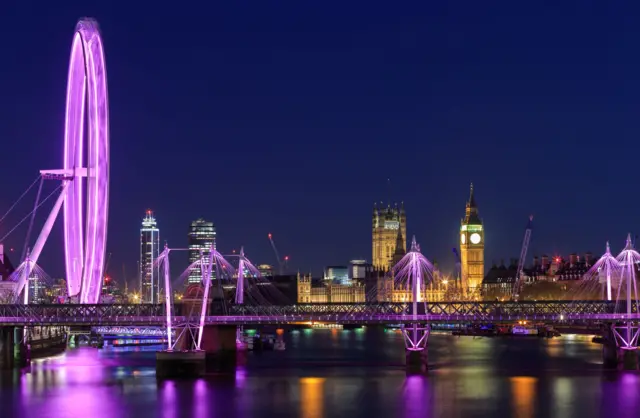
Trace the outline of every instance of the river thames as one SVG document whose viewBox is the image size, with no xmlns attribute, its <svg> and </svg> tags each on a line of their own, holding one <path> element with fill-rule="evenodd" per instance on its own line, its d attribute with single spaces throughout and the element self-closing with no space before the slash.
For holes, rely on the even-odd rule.
<svg viewBox="0 0 640 418">
<path fill-rule="evenodd" d="M 427 376 L 405 376 L 404 353 L 401 333 L 374 328 L 359 330 L 312 330 L 289 332 L 285 335 L 287 350 L 248 354 L 246 365 L 227 376 L 208 376 L 200 380 L 156 381 L 154 359 L 155 348 L 133 350 L 80 348 L 68 350 L 64 355 L 35 361 L 23 372 L 5 373 L 0 377 L 0 417 L 74 418 L 221 417 L 350 417 L 581 417 L 640 417 L 640 374 L 633 372 L 602 371 L 601 346 L 591 343 L 590 337 L 569 335 L 554 339 L 523 338 L 517 339 L 456 337 L 436 333 L 430 337 L 429 357 L 430 370 Z"/>
</svg>

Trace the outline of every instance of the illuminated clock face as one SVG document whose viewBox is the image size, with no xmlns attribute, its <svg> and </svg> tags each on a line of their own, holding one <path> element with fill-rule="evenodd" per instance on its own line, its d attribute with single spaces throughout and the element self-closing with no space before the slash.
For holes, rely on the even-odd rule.
<svg viewBox="0 0 640 418">
<path fill-rule="evenodd" d="M 476 244 L 480 243 L 481 239 L 481 237 L 478 233 L 474 233 L 470 235 L 470 240 L 472 244 Z"/>
<path fill-rule="evenodd" d="M 466 238 L 465 234 L 461 234 L 460 239 L 462 244 L 465 244 L 466 240 Z"/>
<path fill-rule="evenodd" d="M 385 221 L 384 226 L 385 229 L 397 230 L 400 227 L 399 222 L 395 221 Z"/>
</svg>

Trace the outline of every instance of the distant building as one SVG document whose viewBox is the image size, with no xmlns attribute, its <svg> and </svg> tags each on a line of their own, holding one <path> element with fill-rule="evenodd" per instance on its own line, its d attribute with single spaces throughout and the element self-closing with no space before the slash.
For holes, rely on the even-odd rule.
<svg viewBox="0 0 640 418">
<path fill-rule="evenodd" d="M 47 297 L 47 288 L 46 281 L 37 273 L 34 272 L 30 274 L 28 285 L 29 289 L 28 297 L 29 299 L 29 304 L 43 304 L 48 302 L 49 300 Z"/>
<path fill-rule="evenodd" d="M 511 259 L 509 266 L 506 266 L 503 260 L 499 266 L 494 264 L 489 270 L 485 276 L 482 283 L 483 294 L 486 299 L 494 299 L 507 300 L 511 298 L 516 280 L 516 275 L 518 263 L 517 259 Z"/>
<path fill-rule="evenodd" d="M 50 303 L 64 303 L 67 299 L 67 287 L 66 280 L 62 279 L 57 279 L 48 287 L 47 291 L 47 295 L 49 299 Z"/>
<path fill-rule="evenodd" d="M 521 299 L 538 300 L 557 300 L 581 298 L 587 299 L 602 298 L 604 294 L 604 279 L 586 286 L 581 280 L 593 265 L 594 261 L 591 253 L 587 253 L 581 258 L 577 253 L 571 253 L 567 260 L 560 256 L 549 257 L 545 254 L 540 258 L 535 255 L 532 266 L 523 268 L 522 277 L 524 287 L 521 293 Z M 518 259 L 512 258 L 508 267 L 503 261 L 499 265 L 493 264 L 485 276 L 482 284 L 484 300 L 502 299 L 507 300 L 512 296 L 517 273 Z"/>
<path fill-rule="evenodd" d="M 152 211 L 148 210 L 142 222 L 142 226 L 140 230 L 140 257 L 139 268 L 141 299 L 142 303 L 159 303 L 159 283 L 160 279 L 159 272 L 159 268 L 156 262 L 159 255 L 160 244 L 158 227 Z"/>
<path fill-rule="evenodd" d="M 330 282 L 323 282 L 316 286 L 313 285 L 313 281 L 311 275 L 305 275 L 303 276 L 298 273 L 297 278 L 297 289 L 298 303 L 356 303 L 365 302 L 366 298 L 364 285 L 357 283 L 347 286 Z"/>
<path fill-rule="evenodd" d="M 283 303 L 294 303 L 299 300 L 298 297 L 298 284 L 297 280 L 298 276 L 294 274 L 290 274 L 288 275 L 276 275 L 271 278 L 269 282 L 277 292 L 274 292 L 274 296 L 278 298 L 281 294 L 284 301 L 276 300 L 273 302 L 274 304 Z"/>
<path fill-rule="evenodd" d="M 392 208 L 390 204 L 385 208 L 378 209 L 374 203 L 372 223 L 372 263 L 375 269 L 383 271 L 388 271 L 392 266 L 392 257 L 396 249 L 398 230 L 404 239 L 402 243 L 402 250 L 406 252 L 406 216 L 403 204 L 398 208 L 397 204 Z"/>
<path fill-rule="evenodd" d="M 350 285 L 349 270 L 347 266 L 327 266 L 324 270 L 324 282 L 331 282 L 335 284 Z"/>
<path fill-rule="evenodd" d="M 15 288 L 16 283 L 10 280 L 10 276 L 15 270 L 15 269 L 8 256 L 4 252 L 4 245 L 0 243 L 0 304 L 13 303 L 14 294 Z"/>
<path fill-rule="evenodd" d="M 266 264 L 262 264 L 257 266 L 257 268 L 260 273 L 262 277 L 273 277 L 274 275 L 274 270 L 273 266 Z"/>
<path fill-rule="evenodd" d="M 0 281 L 4 281 L 9 280 L 10 275 L 15 271 L 15 269 L 8 256 L 4 251 L 4 245 L 0 243 Z"/>
<path fill-rule="evenodd" d="M 372 264 L 368 264 L 366 260 L 351 260 L 350 262 L 349 275 L 349 279 L 354 280 L 363 281 L 369 276 L 373 269 Z"/>
<path fill-rule="evenodd" d="M 189 263 L 191 264 L 199 260 L 201 256 L 209 257 L 211 246 L 216 250 L 216 229 L 214 223 L 201 218 L 191 223 L 188 236 L 188 253 Z M 202 282 L 202 274 L 200 268 L 193 268 L 189 274 L 188 279 L 188 284 L 197 284 Z M 212 273 L 212 279 L 215 279 L 215 266 Z"/>
</svg>

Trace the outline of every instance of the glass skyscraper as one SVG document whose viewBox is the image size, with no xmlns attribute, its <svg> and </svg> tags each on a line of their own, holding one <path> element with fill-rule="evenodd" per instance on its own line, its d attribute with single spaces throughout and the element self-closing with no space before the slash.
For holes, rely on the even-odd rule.
<svg viewBox="0 0 640 418">
<path fill-rule="evenodd" d="M 214 251 L 216 248 L 216 232 L 215 225 L 212 223 L 201 218 L 191 223 L 188 238 L 189 236 L 188 251 L 189 263 L 191 264 L 199 260 L 202 253 L 207 261 L 210 253 L 210 249 L 213 245 Z M 188 282 L 189 284 L 202 282 L 202 273 L 199 267 L 191 270 L 188 277 Z M 215 278 L 215 269 L 212 274 Z"/>
<path fill-rule="evenodd" d="M 140 231 L 140 260 L 139 267 L 141 299 L 141 303 L 159 303 L 159 280 L 160 282 L 159 268 L 156 262 L 159 255 L 160 242 L 159 239 L 159 230 L 152 211 L 148 210 L 145 217 L 142 222 L 142 227 Z"/>
</svg>

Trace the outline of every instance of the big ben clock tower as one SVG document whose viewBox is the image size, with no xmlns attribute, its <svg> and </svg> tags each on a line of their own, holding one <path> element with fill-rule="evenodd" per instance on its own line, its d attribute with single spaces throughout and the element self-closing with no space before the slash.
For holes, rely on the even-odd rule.
<svg viewBox="0 0 640 418">
<path fill-rule="evenodd" d="M 472 298 L 479 297 L 484 274 L 484 230 L 482 221 L 478 215 L 478 211 L 474 196 L 474 191 L 473 184 L 471 184 L 469 201 L 466 203 L 465 216 L 461 223 L 460 236 L 461 274 L 462 286 L 462 290 L 468 297 Z"/>
</svg>

